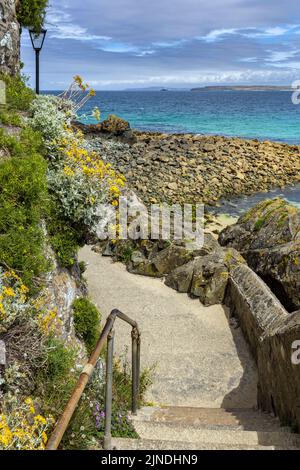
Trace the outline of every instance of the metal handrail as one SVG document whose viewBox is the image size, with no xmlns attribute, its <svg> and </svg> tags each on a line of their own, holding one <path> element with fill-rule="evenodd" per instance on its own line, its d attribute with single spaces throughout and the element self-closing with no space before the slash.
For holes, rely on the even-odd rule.
<svg viewBox="0 0 300 470">
<path fill-rule="evenodd" d="M 86 386 L 94 370 L 101 353 L 107 340 L 106 373 L 105 415 L 105 424 L 104 449 L 111 449 L 111 429 L 112 407 L 113 362 L 114 333 L 113 329 L 116 318 L 119 318 L 129 324 L 132 328 L 132 402 L 131 404 L 132 414 L 137 414 L 140 377 L 140 341 L 141 335 L 137 323 L 115 308 L 110 314 L 107 319 L 96 346 L 88 362 L 83 369 L 71 397 L 68 402 L 63 413 L 56 426 L 46 446 L 46 450 L 57 450 L 60 443 L 73 415 Z"/>
</svg>

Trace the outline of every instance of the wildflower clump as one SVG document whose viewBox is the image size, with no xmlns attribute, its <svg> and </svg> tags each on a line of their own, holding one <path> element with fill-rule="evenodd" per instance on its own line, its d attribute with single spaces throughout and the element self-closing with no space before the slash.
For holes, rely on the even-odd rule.
<svg viewBox="0 0 300 470">
<path fill-rule="evenodd" d="M 20 277 L 12 270 L 4 271 L 0 267 L 0 333 L 7 330 L 14 322 L 18 316 L 22 315 L 28 308 L 27 299 L 29 289 L 23 283 Z"/>
<path fill-rule="evenodd" d="M 94 151 L 90 149 L 84 138 L 83 133 L 73 128 L 72 124 L 79 109 L 96 93 L 79 76 L 75 76 L 73 82 L 67 90 L 59 96 L 39 96 L 33 103 L 31 107 L 33 114 L 32 122 L 33 128 L 41 132 L 47 145 L 49 162 L 47 178 L 50 192 L 60 218 L 67 222 L 71 228 L 76 228 L 77 233 L 85 235 L 81 237 L 75 237 L 70 233 L 65 241 L 53 234 L 53 243 L 58 249 L 58 256 L 62 261 L 64 266 L 72 266 L 74 248 L 78 242 L 88 234 L 97 235 L 99 225 L 109 206 L 117 207 L 120 195 L 125 183 L 125 177 L 119 174 Z M 92 115 L 94 119 L 100 120 L 100 112 L 99 108 L 94 108 Z"/>
<path fill-rule="evenodd" d="M 101 160 L 96 152 L 88 150 L 85 146 L 83 136 L 80 132 L 74 133 L 68 129 L 68 136 L 61 139 L 60 143 L 61 159 L 49 169 L 48 176 L 49 184 L 53 193 L 60 202 L 60 206 L 64 216 L 77 224 L 83 225 L 88 228 L 91 232 L 95 232 L 96 227 L 102 214 L 100 210 L 100 206 L 106 203 L 114 206 L 118 205 L 118 200 L 125 183 L 125 178 L 114 171 L 110 164 L 107 164 Z"/>
<path fill-rule="evenodd" d="M 32 398 L 28 397 L 22 404 L 14 405 L 12 410 L 5 410 L 5 412 L 0 413 L 0 450 L 44 450 L 48 439 L 48 431 L 54 426 L 54 419 L 51 415 L 43 416 L 36 409 Z"/>
</svg>

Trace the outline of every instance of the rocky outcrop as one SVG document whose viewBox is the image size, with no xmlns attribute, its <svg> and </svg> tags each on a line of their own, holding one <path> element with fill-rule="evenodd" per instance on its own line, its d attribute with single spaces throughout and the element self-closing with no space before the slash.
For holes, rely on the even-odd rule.
<svg viewBox="0 0 300 470">
<path fill-rule="evenodd" d="M 93 125 L 94 124 L 86 125 L 78 122 L 74 123 L 75 127 L 80 129 L 84 134 L 91 136 L 100 136 L 105 139 L 114 139 L 125 144 L 133 145 L 138 141 L 131 128 L 129 122 L 117 116 L 113 115 L 109 115 L 108 118 L 101 123 Z"/>
<path fill-rule="evenodd" d="M 165 284 L 179 292 L 185 292 L 194 297 L 198 297 L 202 304 L 207 306 L 223 303 L 230 273 L 233 268 L 238 265 L 245 262 L 238 252 L 232 249 L 222 250 L 217 246 L 214 252 L 202 256 L 198 256 L 190 262 L 174 270 L 166 277 Z"/>
<path fill-rule="evenodd" d="M 15 0 L 1 0 L 0 7 L 0 72 L 11 74 L 18 74 L 20 67 L 19 58 L 20 48 L 20 27 L 16 15 Z"/>
<path fill-rule="evenodd" d="M 258 368 L 258 405 L 260 409 L 273 413 L 280 418 L 282 424 L 291 426 L 299 432 L 300 428 L 300 349 L 299 341 L 300 337 L 300 311 L 289 315 L 285 309 L 267 286 L 248 266 L 240 265 L 231 272 L 225 301 L 230 308 L 230 313 L 238 318 L 240 326 L 256 360 Z M 299 348 L 298 361 L 292 360 L 295 352 L 295 344 Z"/>
<path fill-rule="evenodd" d="M 137 193 L 146 204 L 163 202 L 174 203 L 190 203 L 203 202 L 214 205 L 220 198 L 234 195 L 247 194 L 269 189 L 300 181 L 300 147 L 268 142 L 263 142 L 218 136 L 174 135 L 134 132 L 138 142 L 134 145 L 122 145 L 104 137 L 91 134 L 88 136 L 90 145 L 98 151 L 100 155 L 126 176 L 129 187 Z"/>
<path fill-rule="evenodd" d="M 225 229 L 220 235 L 219 240 L 221 245 L 237 249 L 247 261 L 250 267 L 261 276 L 289 311 L 300 309 L 300 211 L 279 198 L 262 202 L 241 217 L 236 224 Z"/>
<path fill-rule="evenodd" d="M 170 242 L 161 240 L 156 241 L 150 240 L 121 240 L 116 243 L 104 242 L 98 244 L 94 249 L 102 254 L 112 256 L 115 260 L 124 262 L 131 273 L 159 278 L 165 278 L 165 284 L 181 293 L 186 293 L 197 298 L 206 306 L 223 303 L 230 272 L 236 265 L 246 262 L 235 249 L 222 249 L 211 234 L 205 234 L 203 247 L 193 242 L 183 240 Z"/>
<path fill-rule="evenodd" d="M 54 252 L 50 246 L 46 244 L 45 249 L 47 257 L 51 263 L 51 270 L 47 274 L 44 281 L 44 286 L 38 300 L 43 304 L 47 306 L 47 311 L 53 311 L 57 313 L 56 330 L 56 335 L 60 338 L 68 345 L 76 348 L 78 352 L 78 359 L 83 361 L 86 357 L 86 350 L 83 344 L 78 338 L 75 333 L 72 304 L 76 299 L 87 295 L 87 289 L 81 277 L 80 271 L 76 263 L 71 271 L 61 267 L 57 262 Z"/>
</svg>

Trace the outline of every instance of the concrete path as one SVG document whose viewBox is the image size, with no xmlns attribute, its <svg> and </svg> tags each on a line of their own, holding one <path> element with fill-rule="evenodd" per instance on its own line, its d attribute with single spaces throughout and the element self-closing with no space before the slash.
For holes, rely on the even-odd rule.
<svg viewBox="0 0 300 470">
<path fill-rule="evenodd" d="M 111 259 L 103 257 L 86 246 L 80 251 L 80 260 L 89 264 L 85 274 L 91 298 L 101 311 L 104 320 L 113 308 L 118 308 L 138 322 L 142 333 L 142 367 L 150 367 L 156 365 L 153 384 L 147 398 L 151 403 L 163 405 L 214 408 L 250 408 L 256 405 L 256 391 L 257 381 L 256 368 L 243 337 L 239 329 L 232 330 L 229 326 L 223 306 L 203 307 L 197 299 L 192 300 L 185 294 L 180 294 L 165 286 L 161 280 L 129 274 L 121 263 L 112 263 Z M 119 321 L 116 325 L 116 354 L 122 354 L 126 345 L 130 347 L 130 328 Z"/>
</svg>

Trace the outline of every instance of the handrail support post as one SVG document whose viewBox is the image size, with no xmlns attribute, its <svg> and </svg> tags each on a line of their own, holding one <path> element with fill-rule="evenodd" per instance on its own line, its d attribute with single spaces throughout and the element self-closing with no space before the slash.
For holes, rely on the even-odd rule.
<svg viewBox="0 0 300 470">
<path fill-rule="evenodd" d="M 114 331 L 111 331 L 107 338 L 107 347 L 106 370 L 106 383 L 105 406 L 105 423 L 104 446 L 104 450 L 110 450 L 111 448 L 112 435 L 111 434 L 112 412 L 112 395 L 113 373 L 113 359 L 114 337 Z"/>
<path fill-rule="evenodd" d="M 132 387 L 132 414 L 135 415 L 137 414 L 138 400 L 138 347 L 139 333 L 137 328 L 133 326 L 132 333 Z"/>
</svg>

